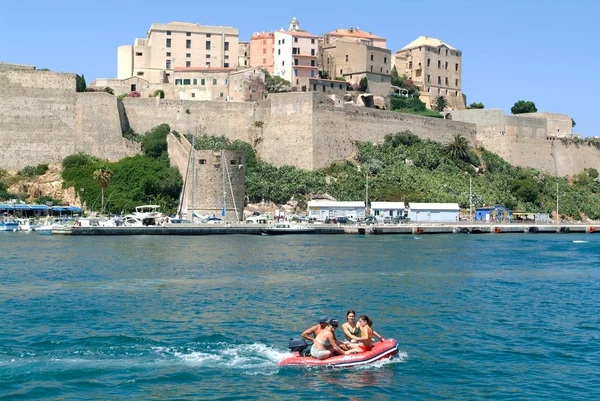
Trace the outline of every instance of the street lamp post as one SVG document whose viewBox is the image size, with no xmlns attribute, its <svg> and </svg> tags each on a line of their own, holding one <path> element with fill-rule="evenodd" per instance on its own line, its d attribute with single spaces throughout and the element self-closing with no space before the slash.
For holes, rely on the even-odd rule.
<svg viewBox="0 0 600 401">
<path fill-rule="evenodd" d="M 470 192 L 469 197 L 469 219 L 471 223 L 473 222 L 472 217 L 472 178 L 473 177 L 469 176 L 470 180 L 469 187 Z"/>
</svg>

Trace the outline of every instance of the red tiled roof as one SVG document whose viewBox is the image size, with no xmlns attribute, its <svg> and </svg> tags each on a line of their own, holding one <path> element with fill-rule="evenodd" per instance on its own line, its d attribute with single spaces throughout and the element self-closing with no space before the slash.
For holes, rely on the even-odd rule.
<svg viewBox="0 0 600 401">
<path fill-rule="evenodd" d="M 261 39 L 274 38 L 274 33 L 272 32 L 256 32 L 252 34 L 251 39 Z"/>
<path fill-rule="evenodd" d="M 288 35 L 302 37 L 306 37 L 317 38 L 317 36 L 309 33 L 308 32 L 294 31 L 284 31 L 282 30 L 277 32 L 281 33 L 288 34 Z"/>
<path fill-rule="evenodd" d="M 234 68 L 210 67 L 175 67 L 174 70 L 177 71 L 194 71 L 213 72 L 226 72 L 235 70 Z"/>
<path fill-rule="evenodd" d="M 375 39 L 385 39 L 378 36 L 374 35 L 369 32 L 367 32 L 356 29 L 348 30 L 350 29 L 336 29 L 336 30 L 329 33 L 327 34 L 329 35 L 340 36 L 360 38 Z"/>
</svg>

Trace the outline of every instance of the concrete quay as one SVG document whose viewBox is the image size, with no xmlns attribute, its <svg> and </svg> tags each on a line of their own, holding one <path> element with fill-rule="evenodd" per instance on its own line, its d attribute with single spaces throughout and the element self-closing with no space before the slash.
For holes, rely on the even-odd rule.
<svg viewBox="0 0 600 401">
<path fill-rule="evenodd" d="M 591 233 L 600 232 L 600 226 L 579 224 L 563 224 L 559 225 L 541 224 L 471 224 L 467 223 L 455 224 L 416 224 L 359 226 L 355 225 L 327 225 L 315 224 L 310 226 L 316 230 L 316 234 L 384 235 L 397 234 L 417 235 L 436 234 L 492 234 L 525 233 L 533 234 L 542 233 Z M 262 235 L 262 230 L 268 225 L 252 224 L 221 224 L 217 225 L 195 224 L 178 225 L 174 225 L 139 227 L 79 227 L 55 229 L 52 234 L 73 235 L 219 235 L 245 234 L 254 235 Z"/>
</svg>

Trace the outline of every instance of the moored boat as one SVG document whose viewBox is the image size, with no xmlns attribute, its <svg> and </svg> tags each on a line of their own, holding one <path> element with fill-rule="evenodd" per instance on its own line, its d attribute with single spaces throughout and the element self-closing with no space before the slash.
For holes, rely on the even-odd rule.
<svg viewBox="0 0 600 401">
<path fill-rule="evenodd" d="M 283 222 L 274 224 L 262 230 L 262 234 L 275 235 L 298 234 L 308 234 L 315 233 L 315 229 L 306 225 L 300 224 L 296 224 L 287 222 Z"/>
<path fill-rule="evenodd" d="M 398 346 L 396 340 L 390 338 L 380 342 L 374 343 L 370 351 L 347 355 L 341 355 L 333 356 L 329 358 L 321 360 L 310 356 L 301 356 L 302 349 L 294 351 L 294 355 L 279 362 L 278 365 L 299 366 L 316 366 L 339 367 L 349 367 L 367 364 L 383 359 L 390 358 L 398 352 Z"/>
<path fill-rule="evenodd" d="M 18 221 L 6 220 L 2 220 L 4 221 L 0 221 L 0 231 L 17 231 L 19 227 L 19 223 Z"/>
</svg>

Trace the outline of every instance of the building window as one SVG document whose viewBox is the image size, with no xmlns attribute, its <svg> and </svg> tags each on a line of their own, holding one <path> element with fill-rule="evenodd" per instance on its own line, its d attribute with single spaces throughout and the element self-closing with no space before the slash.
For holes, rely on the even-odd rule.
<svg viewBox="0 0 600 401">
<path fill-rule="evenodd" d="M 412 63 L 412 61 L 409 61 L 409 67 L 407 68 L 412 69 L 413 68 Z"/>
<path fill-rule="evenodd" d="M 298 43 L 298 37 L 294 37 L 294 42 L 297 43 Z"/>
<path fill-rule="evenodd" d="M 315 40 L 313 37 L 311 40 L 311 44 L 315 44 Z"/>
<path fill-rule="evenodd" d="M 171 67 L 171 60 L 166 60 L 166 69 L 170 69 Z"/>
<path fill-rule="evenodd" d="M 343 70 L 341 68 L 340 70 L 340 76 L 344 75 L 343 74 Z"/>
<path fill-rule="evenodd" d="M 370 69 L 371 72 L 373 72 L 373 66 L 371 66 Z"/>
<path fill-rule="evenodd" d="M 430 67 L 430 63 L 431 59 L 428 58 L 427 61 L 427 67 Z"/>
<path fill-rule="evenodd" d="M 210 41 L 206 41 L 205 49 L 208 50 L 212 49 L 211 48 L 211 43 Z"/>
<path fill-rule="evenodd" d="M 348 62 L 349 61 L 349 57 L 347 54 L 345 57 L 345 61 Z"/>
<path fill-rule="evenodd" d="M 448 50 L 447 48 L 445 52 L 446 56 L 448 56 Z"/>
<path fill-rule="evenodd" d="M 278 45 L 281 45 L 281 40 L 278 40 Z"/>
<path fill-rule="evenodd" d="M 229 51 L 229 42 L 224 42 L 224 49 L 225 51 Z"/>
<path fill-rule="evenodd" d="M 217 83 L 217 79 L 213 79 L 213 85 L 216 85 Z"/>
<path fill-rule="evenodd" d="M 263 65 L 266 64 L 266 58 L 263 58 Z"/>
<path fill-rule="evenodd" d="M 205 64 L 207 68 L 210 67 L 211 63 L 210 62 L 206 62 Z"/>
<path fill-rule="evenodd" d="M 448 89 L 446 89 L 446 95 L 448 95 Z"/>
<path fill-rule="evenodd" d="M 445 68 L 447 71 L 448 67 L 448 62 L 445 62 Z"/>
<path fill-rule="evenodd" d="M 207 38 L 210 38 L 211 36 L 210 32 L 209 34 L 208 32 L 206 35 Z"/>
<path fill-rule="evenodd" d="M 224 59 L 228 60 L 229 59 L 229 55 L 225 55 L 224 58 Z"/>
<path fill-rule="evenodd" d="M 458 91 L 455 91 L 455 96 L 458 97 Z"/>
<path fill-rule="evenodd" d="M 144 72 L 137 72 L 137 76 L 143 76 L 144 74 Z"/>
<path fill-rule="evenodd" d="M 314 68 L 316 61 L 315 60 L 311 60 L 311 66 L 313 66 Z"/>
<path fill-rule="evenodd" d="M 166 52 L 166 57 L 171 57 L 171 52 Z"/>
<path fill-rule="evenodd" d="M 313 70 L 311 70 L 311 78 L 314 78 L 315 74 L 314 75 L 315 71 Z"/>
<path fill-rule="evenodd" d="M 136 55 L 137 56 L 141 56 L 144 55 L 140 52 L 136 52 L 135 56 Z"/>
<path fill-rule="evenodd" d="M 459 85 L 458 86 L 459 82 L 458 79 L 455 79 L 455 86 L 458 87 Z"/>
<path fill-rule="evenodd" d="M 193 79 L 193 85 L 197 85 L 197 79 Z"/>
<path fill-rule="evenodd" d="M 374 60 L 374 56 L 372 53 L 370 56 L 370 60 L 373 61 Z"/>
<path fill-rule="evenodd" d="M 311 49 L 311 56 L 315 56 L 315 49 Z"/>
<path fill-rule="evenodd" d="M 183 85 L 189 85 L 191 84 L 191 80 L 189 79 L 183 79 Z"/>
<path fill-rule="evenodd" d="M 186 32 L 186 36 L 189 36 L 187 37 L 191 36 L 191 32 Z"/>
<path fill-rule="evenodd" d="M 171 35 L 171 31 L 166 31 L 166 35 L 170 36 Z"/>
<path fill-rule="evenodd" d="M 186 40 L 186 48 L 190 49 L 191 47 L 191 40 L 187 39 L 189 40 Z"/>
<path fill-rule="evenodd" d="M 225 79 L 224 82 L 225 85 L 228 85 L 229 83 L 228 79 Z"/>
<path fill-rule="evenodd" d="M 281 55 L 281 49 L 278 49 L 278 55 Z"/>
<path fill-rule="evenodd" d="M 266 48 L 263 48 L 263 54 L 266 54 Z"/>
<path fill-rule="evenodd" d="M 384 57 L 384 64 L 387 64 L 387 57 Z"/>
<path fill-rule="evenodd" d="M 186 67 L 189 67 L 187 68 L 191 67 L 191 61 L 186 61 Z"/>
<path fill-rule="evenodd" d="M 282 61 L 282 66 L 285 66 L 285 61 Z"/>
<path fill-rule="evenodd" d="M 201 85 L 204 86 L 205 84 L 205 79 L 201 79 Z"/>
<path fill-rule="evenodd" d="M 441 68 L 441 60 L 438 60 L 438 69 Z"/>
<path fill-rule="evenodd" d="M 438 78 L 437 83 L 440 84 L 441 84 L 441 78 L 439 75 Z"/>
<path fill-rule="evenodd" d="M 206 54 L 205 57 L 206 59 L 210 59 L 211 57 L 211 55 L 210 54 Z"/>
<path fill-rule="evenodd" d="M 224 63 L 224 68 L 228 68 L 229 67 L 229 63 Z"/>
<path fill-rule="evenodd" d="M 459 65 L 457 62 L 455 65 L 455 71 L 458 71 Z"/>
<path fill-rule="evenodd" d="M 294 69 L 294 75 L 297 76 L 298 76 L 298 69 Z"/>
<path fill-rule="evenodd" d="M 224 93 L 220 93 L 220 94 L 221 99 L 224 95 Z"/>
<path fill-rule="evenodd" d="M 186 58 L 190 58 L 191 56 L 191 54 L 190 53 L 186 53 Z"/>
<path fill-rule="evenodd" d="M 283 44 L 285 44 L 285 39 L 282 39 L 281 42 Z"/>
<path fill-rule="evenodd" d="M 313 84 L 313 91 L 316 91 L 317 90 L 316 85 L 317 84 Z"/>
<path fill-rule="evenodd" d="M 384 72 L 383 71 L 383 69 L 381 66 L 380 68 L 380 73 Z"/>
<path fill-rule="evenodd" d="M 298 65 L 298 59 L 294 59 L 294 65 Z"/>
<path fill-rule="evenodd" d="M 427 75 L 427 81 L 429 84 L 430 80 L 430 75 Z"/>
<path fill-rule="evenodd" d="M 191 96 L 193 99 L 195 97 L 195 93 L 192 93 Z"/>
<path fill-rule="evenodd" d="M 166 47 L 169 48 L 171 47 L 171 40 L 172 39 L 168 38 L 166 40 Z"/>
<path fill-rule="evenodd" d="M 445 77 L 445 84 L 446 86 L 449 85 L 448 81 L 448 77 Z"/>
</svg>

